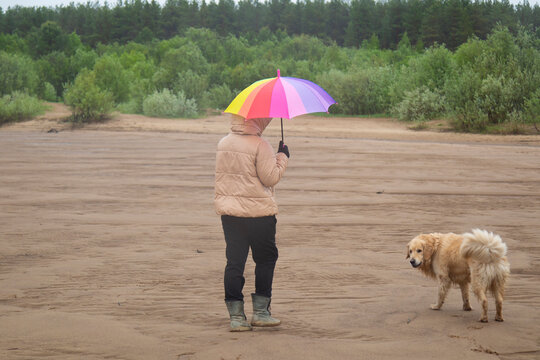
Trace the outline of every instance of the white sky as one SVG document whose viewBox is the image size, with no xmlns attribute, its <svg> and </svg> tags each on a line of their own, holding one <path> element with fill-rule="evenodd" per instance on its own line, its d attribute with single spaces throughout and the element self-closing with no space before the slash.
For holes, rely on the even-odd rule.
<svg viewBox="0 0 540 360">
<path fill-rule="evenodd" d="M 59 5 L 68 5 L 72 2 L 76 4 L 79 3 L 87 3 L 89 0 L 0 0 L 0 5 L 4 10 L 9 7 L 13 7 L 18 5 L 26 7 L 39 6 L 53 7 Z M 533 6 L 536 4 L 540 5 L 540 0 L 528 0 L 530 5 Z M 516 4 L 523 3 L 523 0 L 509 0 L 511 4 Z M 109 0 L 108 3 L 116 6 L 117 0 Z M 165 0 L 157 0 L 158 3 L 163 4 L 167 1 Z M 98 2 L 102 4 L 106 1 L 102 0 Z"/>
<path fill-rule="evenodd" d="M 68 5 L 72 2 L 76 4 L 80 3 L 85 4 L 90 1 L 86 0 L 0 0 L 0 5 L 4 10 L 10 7 L 18 6 L 29 7 L 37 6 L 38 7 L 42 6 L 49 7 L 54 7 L 60 5 Z M 118 0 L 108 0 L 109 5 L 115 6 Z M 167 0 L 156 0 L 159 4 L 164 4 Z M 100 0 L 99 3 L 104 4 L 105 0 Z M 95 2 L 97 1 L 92 0 L 91 3 Z"/>
</svg>

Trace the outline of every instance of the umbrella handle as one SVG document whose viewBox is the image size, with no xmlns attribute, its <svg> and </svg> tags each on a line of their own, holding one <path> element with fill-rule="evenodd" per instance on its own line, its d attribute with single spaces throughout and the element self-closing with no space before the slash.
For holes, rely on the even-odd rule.
<svg viewBox="0 0 540 360">
<path fill-rule="evenodd" d="M 281 132 L 282 142 L 284 143 L 283 128 L 283 120 L 281 117 Z"/>
</svg>

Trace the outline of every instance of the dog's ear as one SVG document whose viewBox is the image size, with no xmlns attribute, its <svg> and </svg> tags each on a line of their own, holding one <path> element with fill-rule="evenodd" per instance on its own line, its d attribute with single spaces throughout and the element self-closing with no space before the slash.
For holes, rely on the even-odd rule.
<svg viewBox="0 0 540 360">
<path fill-rule="evenodd" d="M 406 259 L 409 259 L 410 257 L 410 250 L 409 245 L 407 245 L 406 250 Z"/>
</svg>

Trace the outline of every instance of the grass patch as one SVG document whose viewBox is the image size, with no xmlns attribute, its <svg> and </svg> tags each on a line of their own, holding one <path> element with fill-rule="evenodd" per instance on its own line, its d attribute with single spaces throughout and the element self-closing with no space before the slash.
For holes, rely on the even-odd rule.
<svg viewBox="0 0 540 360">
<path fill-rule="evenodd" d="M 411 125 L 407 126 L 407 127 L 409 130 L 420 131 L 429 129 L 430 127 L 427 123 L 423 121 L 418 121 L 420 122 L 415 122 Z"/>
<path fill-rule="evenodd" d="M 491 125 L 487 126 L 484 132 L 488 134 L 505 135 L 520 135 L 525 134 L 529 132 L 526 128 L 523 123 L 509 122 L 499 124 Z"/>
</svg>

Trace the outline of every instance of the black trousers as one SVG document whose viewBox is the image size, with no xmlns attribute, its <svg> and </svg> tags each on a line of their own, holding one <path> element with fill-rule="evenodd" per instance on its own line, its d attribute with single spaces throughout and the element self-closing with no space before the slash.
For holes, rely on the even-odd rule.
<svg viewBox="0 0 540 360">
<path fill-rule="evenodd" d="M 249 250 L 251 247 L 252 257 L 256 265 L 255 270 L 255 293 L 262 296 L 271 297 L 272 293 L 272 285 L 275 266 L 278 256 L 278 250 L 275 243 L 276 225 L 277 221 L 275 216 L 269 216 L 253 218 L 245 218 L 223 215 L 221 218 L 226 244 L 226 253 L 227 263 L 224 276 L 225 297 L 225 301 L 229 301 L 238 300 L 243 301 L 243 294 L 242 292 L 245 281 L 243 273 Z"/>
</svg>

